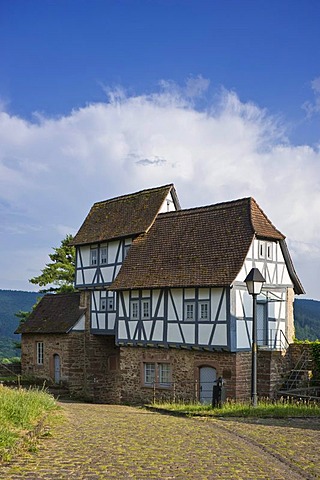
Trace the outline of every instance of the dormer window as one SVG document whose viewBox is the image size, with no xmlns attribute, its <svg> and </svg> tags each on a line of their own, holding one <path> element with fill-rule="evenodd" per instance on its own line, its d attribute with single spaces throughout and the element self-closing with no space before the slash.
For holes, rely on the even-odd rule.
<svg viewBox="0 0 320 480">
<path fill-rule="evenodd" d="M 95 266 L 98 264 L 98 249 L 96 248 L 92 248 L 90 251 L 90 265 Z"/>
</svg>

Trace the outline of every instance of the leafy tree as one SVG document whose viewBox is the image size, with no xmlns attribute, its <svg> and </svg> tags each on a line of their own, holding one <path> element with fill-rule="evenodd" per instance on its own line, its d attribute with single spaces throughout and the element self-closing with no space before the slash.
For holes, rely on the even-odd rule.
<svg viewBox="0 0 320 480">
<path fill-rule="evenodd" d="M 61 242 L 60 246 L 56 248 L 53 248 L 54 253 L 48 255 L 51 261 L 52 262 L 47 264 L 40 275 L 29 280 L 32 283 L 40 286 L 41 287 L 49 287 L 39 291 L 42 293 L 51 292 L 60 293 L 74 291 L 75 261 L 75 247 L 69 245 L 73 238 L 72 235 L 67 235 Z"/>
</svg>

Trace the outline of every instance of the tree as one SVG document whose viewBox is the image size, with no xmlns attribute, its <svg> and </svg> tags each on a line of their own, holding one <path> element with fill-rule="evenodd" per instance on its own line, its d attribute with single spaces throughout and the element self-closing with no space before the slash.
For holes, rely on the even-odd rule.
<svg viewBox="0 0 320 480">
<path fill-rule="evenodd" d="M 67 235 L 61 242 L 60 246 L 56 248 L 53 248 L 54 253 L 48 255 L 51 261 L 52 262 L 47 264 L 40 275 L 29 280 L 32 283 L 40 286 L 41 287 L 49 287 L 39 291 L 42 293 L 51 292 L 60 293 L 74 291 L 75 261 L 75 247 L 69 245 L 73 239 L 73 235 Z"/>
</svg>

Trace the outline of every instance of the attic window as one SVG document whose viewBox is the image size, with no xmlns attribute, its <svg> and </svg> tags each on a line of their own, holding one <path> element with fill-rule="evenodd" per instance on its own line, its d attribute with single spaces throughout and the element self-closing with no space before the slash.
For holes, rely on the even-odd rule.
<svg viewBox="0 0 320 480">
<path fill-rule="evenodd" d="M 273 250 L 272 246 L 273 247 L 272 243 L 267 243 L 266 246 L 266 256 L 268 260 L 272 260 L 273 258 Z"/>
<path fill-rule="evenodd" d="M 261 241 L 259 241 L 258 250 L 258 254 L 259 258 L 265 258 L 265 242 Z"/>
</svg>

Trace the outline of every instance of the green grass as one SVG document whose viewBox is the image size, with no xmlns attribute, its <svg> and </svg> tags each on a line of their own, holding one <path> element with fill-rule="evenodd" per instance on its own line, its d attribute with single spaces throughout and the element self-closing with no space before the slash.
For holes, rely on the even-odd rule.
<svg viewBox="0 0 320 480">
<path fill-rule="evenodd" d="M 28 444 L 30 448 L 34 447 L 36 437 L 41 434 L 41 430 L 42 423 L 48 414 L 52 414 L 58 408 L 54 398 L 43 390 L 33 389 L 26 390 L 24 389 L 11 389 L 4 386 L 0 386 L 0 459 L 4 460 L 8 460 L 15 448 L 23 444 Z"/>
<path fill-rule="evenodd" d="M 283 399 L 276 402 L 267 399 L 259 401 L 257 407 L 253 407 L 247 402 L 239 402 L 227 401 L 221 408 L 214 408 L 210 405 L 205 405 L 197 403 L 153 403 L 152 407 L 162 410 L 180 414 L 178 413 L 195 416 L 241 417 L 270 418 L 310 417 L 320 416 L 320 403 L 308 403 L 304 401 L 288 400 Z"/>
</svg>

